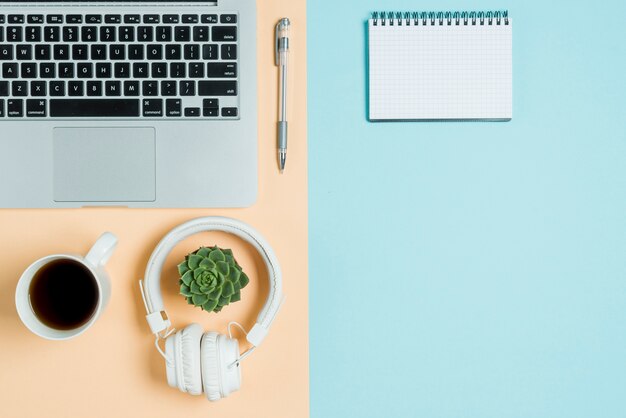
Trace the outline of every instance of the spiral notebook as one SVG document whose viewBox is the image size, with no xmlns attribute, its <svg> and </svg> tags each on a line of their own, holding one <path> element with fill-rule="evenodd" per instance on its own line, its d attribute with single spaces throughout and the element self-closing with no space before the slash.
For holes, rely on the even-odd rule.
<svg viewBox="0 0 626 418">
<path fill-rule="evenodd" d="M 373 121 L 400 120 L 479 120 L 506 121 L 512 119 L 512 23 L 506 11 L 488 12 L 424 12 L 402 13 L 374 13 L 369 21 L 369 119 Z"/>
</svg>

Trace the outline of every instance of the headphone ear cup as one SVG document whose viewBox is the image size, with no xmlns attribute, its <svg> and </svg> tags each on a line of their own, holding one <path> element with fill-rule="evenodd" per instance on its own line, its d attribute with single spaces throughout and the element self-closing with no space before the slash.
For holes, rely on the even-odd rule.
<svg viewBox="0 0 626 418">
<path fill-rule="evenodd" d="M 221 399 L 221 391 L 219 375 L 217 341 L 219 334 L 215 332 L 206 332 L 202 338 L 201 343 L 201 366 L 203 387 L 206 396 L 209 401 L 216 401 Z"/>
<path fill-rule="evenodd" d="M 202 382 L 200 366 L 200 347 L 203 330 L 199 324 L 192 324 L 166 339 L 166 357 L 171 360 L 167 362 L 167 376 L 168 384 L 172 387 L 177 387 L 180 391 L 189 393 L 193 395 L 200 395 L 202 392 Z"/>
<path fill-rule="evenodd" d="M 176 368 L 176 359 L 178 354 L 176 352 L 176 333 L 167 337 L 165 344 L 166 370 L 167 381 L 169 386 L 174 388 L 178 388 L 178 378 Z"/>
<path fill-rule="evenodd" d="M 215 401 L 222 399 L 240 388 L 241 383 L 240 366 L 238 365 L 229 366 L 235 362 L 239 357 L 239 348 L 237 339 L 231 339 L 215 332 L 208 332 L 202 337 L 201 348 L 201 356 L 202 380 L 205 394 L 208 400 Z"/>
</svg>

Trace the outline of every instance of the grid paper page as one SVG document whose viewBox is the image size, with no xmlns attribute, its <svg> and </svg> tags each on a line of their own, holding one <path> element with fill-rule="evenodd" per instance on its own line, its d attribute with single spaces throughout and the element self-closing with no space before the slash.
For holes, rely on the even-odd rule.
<svg viewBox="0 0 626 418">
<path fill-rule="evenodd" d="M 488 25 L 473 24 L 448 25 L 445 21 L 441 26 L 438 21 L 415 25 L 411 19 L 411 25 L 390 25 L 390 20 L 383 26 L 379 20 L 376 26 L 371 18 L 369 24 L 369 68 L 370 120 L 447 120 L 470 119 L 506 120 L 512 119 L 512 22 Z"/>
</svg>

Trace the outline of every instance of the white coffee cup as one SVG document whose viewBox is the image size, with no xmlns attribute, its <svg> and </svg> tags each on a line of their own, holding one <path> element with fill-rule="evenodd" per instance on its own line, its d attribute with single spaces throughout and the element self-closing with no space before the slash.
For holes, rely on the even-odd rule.
<svg viewBox="0 0 626 418">
<path fill-rule="evenodd" d="M 31 264 L 23 273 L 17 285 L 15 299 L 18 315 L 26 327 L 35 334 L 48 340 L 66 340 L 80 335 L 94 324 L 108 303 L 111 291 L 110 280 L 104 268 L 117 244 L 117 237 L 109 232 L 105 232 L 96 242 L 85 257 L 71 254 L 57 254 L 44 257 Z M 90 319 L 82 325 L 74 329 L 66 330 L 60 330 L 49 327 L 38 318 L 31 305 L 30 298 L 30 284 L 38 271 L 51 262 L 64 259 L 72 260 L 81 264 L 89 270 L 97 284 L 98 294 L 96 309 Z"/>
</svg>

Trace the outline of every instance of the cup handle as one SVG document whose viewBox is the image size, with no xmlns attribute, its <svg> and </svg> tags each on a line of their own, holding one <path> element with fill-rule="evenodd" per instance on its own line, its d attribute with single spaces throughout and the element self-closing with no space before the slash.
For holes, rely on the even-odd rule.
<svg viewBox="0 0 626 418">
<path fill-rule="evenodd" d="M 96 267 L 100 267 L 107 263 L 107 262 L 113 253 L 117 245 L 118 241 L 117 237 L 113 234 L 109 232 L 106 232 L 101 235 L 85 257 L 85 260 L 92 265 Z"/>
</svg>

